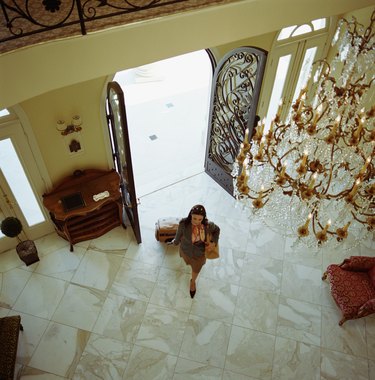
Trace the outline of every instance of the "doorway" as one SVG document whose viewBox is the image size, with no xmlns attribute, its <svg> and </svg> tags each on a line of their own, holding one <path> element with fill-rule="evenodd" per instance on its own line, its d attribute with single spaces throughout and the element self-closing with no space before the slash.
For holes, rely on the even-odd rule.
<svg viewBox="0 0 375 380">
<path fill-rule="evenodd" d="M 138 198 L 204 171 L 204 166 L 209 110 L 209 106 L 213 69 L 211 60 L 205 49 L 171 58 L 117 73 L 113 80 L 119 83 L 124 93 L 131 148 L 134 178 Z"/>
</svg>

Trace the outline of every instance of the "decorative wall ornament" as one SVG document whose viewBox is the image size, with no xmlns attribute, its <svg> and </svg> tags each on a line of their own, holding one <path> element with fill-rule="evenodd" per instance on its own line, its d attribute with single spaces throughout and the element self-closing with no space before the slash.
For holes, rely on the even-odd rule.
<svg viewBox="0 0 375 380">
<path fill-rule="evenodd" d="M 340 20 L 332 45 L 338 52 L 332 62 L 322 61 L 314 63 L 319 66 L 314 78 L 308 79 L 314 85 L 304 87 L 292 107 L 290 121 L 282 122 L 279 111 L 267 130 L 260 122 L 253 137 L 247 131 L 233 170 L 236 199 L 255 214 L 259 216 L 267 223 L 272 222 L 284 229 L 287 236 L 297 237 L 297 242 L 305 242 L 310 246 L 334 246 L 339 243 L 342 248 L 355 246 L 375 230 L 375 169 L 374 165 L 375 143 L 375 130 L 374 126 L 375 108 L 373 101 L 375 74 L 374 66 L 375 58 L 374 11 L 372 15 L 370 25 L 366 28 L 355 21 Z M 311 87 L 311 94 L 306 90 Z"/>
</svg>

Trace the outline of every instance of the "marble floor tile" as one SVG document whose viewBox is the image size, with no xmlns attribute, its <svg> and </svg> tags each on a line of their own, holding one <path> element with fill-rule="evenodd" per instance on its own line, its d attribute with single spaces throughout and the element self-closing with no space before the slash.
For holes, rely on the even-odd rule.
<svg viewBox="0 0 375 380">
<path fill-rule="evenodd" d="M 369 360 L 369 380 L 375 380 L 375 360 Z"/>
<path fill-rule="evenodd" d="M 4 308 L 11 308 L 15 303 L 17 299 L 21 293 L 24 289 L 32 274 L 31 272 L 21 269 L 16 268 L 0 273 L 0 306 Z"/>
<path fill-rule="evenodd" d="M 280 290 L 283 268 L 283 261 L 271 258 L 266 258 L 256 255 L 247 255 L 244 265 L 242 269 L 240 285 L 246 287 L 279 294 Z"/>
<path fill-rule="evenodd" d="M 247 243 L 248 237 L 246 226 L 247 225 L 236 219 L 230 219 L 224 216 L 222 217 L 218 216 L 215 220 L 211 220 L 220 227 L 220 246 L 234 249 L 239 250 L 243 250 Z"/>
<path fill-rule="evenodd" d="M 0 318 L 4 317 L 8 315 L 10 311 L 10 309 L 6 308 L 4 308 L 0 307 Z"/>
<path fill-rule="evenodd" d="M 330 286 L 328 279 L 324 280 L 322 280 L 321 291 L 322 291 L 321 295 L 321 299 L 320 301 L 321 305 L 327 306 L 333 308 L 338 308 L 331 293 Z"/>
<path fill-rule="evenodd" d="M 366 339 L 368 351 L 368 358 L 370 359 L 374 359 L 375 361 L 375 318 L 367 317 L 365 318 L 366 338 Z"/>
<path fill-rule="evenodd" d="M 281 296 L 278 310 L 277 335 L 283 337 L 292 339 L 309 344 L 313 344 L 320 347 L 321 335 L 321 306 L 284 297 Z"/>
<path fill-rule="evenodd" d="M 282 285 L 281 288 L 281 293 L 283 296 L 318 304 L 320 303 L 322 289 L 321 270 L 304 265 L 294 264 L 284 261 Z"/>
<path fill-rule="evenodd" d="M 7 251 L 0 254 L 0 273 L 4 273 L 17 268 L 24 269 L 29 268 L 25 266 L 18 256 L 16 249 L 12 249 Z M 35 268 L 32 264 L 33 269 Z"/>
<path fill-rule="evenodd" d="M 289 238 L 285 238 L 285 254 L 284 259 L 291 263 L 304 265 L 310 267 L 316 268 L 321 270 L 323 258 L 323 253 L 321 249 L 312 249 L 306 250 L 306 246 L 302 244 L 300 245 L 295 244 L 295 239 Z"/>
<path fill-rule="evenodd" d="M 8 316 L 21 315 L 21 323 L 24 329 L 19 335 L 17 354 L 17 363 L 20 363 L 24 365 L 28 364 L 34 352 L 40 341 L 42 336 L 47 328 L 49 324 L 49 320 L 32 316 L 32 315 L 11 311 Z"/>
<path fill-rule="evenodd" d="M 231 332 L 226 359 L 225 364 L 225 369 L 244 375 L 250 376 L 264 380 L 270 380 L 272 373 L 272 366 L 275 341 L 275 336 L 233 325 Z"/>
<path fill-rule="evenodd" d="M 79 361 L 83 351 L 90 336 L 89 332 L 53 322 L 50 323 L 45 332 L 28 365 L 29 366 L 35 368 L 61 376 L 66 377 L 71 377 Z"/>
<path fill-rule="evenodd" d="M 122 258 L 121 256 L 95 251 L 90 249 L 87 250 L 72 279 L 72 283 L 107 291 L 109 290 L 122 262 Z"/>
<path fill-rule="evenodd" d="M 191 307 L 191 314 L 192 314 L 210 319 L 228 323 L 232 323 L 234 310 L 236 305 L 239 288 L 238 286 L 222 281 L 213 280 L 202 277 L 198 279 L 196 286 L 196 294 Z"/>
<path fill-rule="evenodd" d="M 38 257 L 43 257 L 48 254 L 52 252 L 56 251 L 62 248 L 67 247 L 69 250 L 69 242 L 58 235 L 56 234 L 58 233 L 53 232 L 41 238 L 36 240 L 35 242 L 38 252 Z"/>
<path fill-rule="evenodd" d="M 228 282 L 235 285 L 240 285 L 241 274 L 245 259 L 245 252 L 225 247 L 220 247 L 220 258 L 216 260 L 207 260 L 202 275 L 204 277 L 220 281 Z"/>
<path fill-rule="evenodd" d="M 55 311 L 68 285 L 68 283 L 62 280 L 34 273 L 33 273 L 28 281 L 27 285 L 18 298 L 13 308 L 14 310 L 33 315 L 38 317 L 50 319 Z"/>
<path fill-rule="evenodd" d="M 18 368 L 20 369 L 16 372 L 16 378 L 22 380 L 64 380 L 68 378 L 60 376 L 50 373 L 46 372 L 42 370 L 25 366 L 25 367 Z"/>
<path fill-rule="evenodd" d="M 93 329 L 93 332 L 112 338 L 122 340 L 127 342 L 134 343 L 135 341 L 147 307 L 147 303 L 142 301 L 113 294 L 109 294 L 100 313 Z"/>
<path fill-rule="evenodd" d="M 207 189 L 207 199 L 205 204 L 210 212 L 209 219 L 216 220 L 214 219 L 218 217 L 223 218 L 235 219 L 241 222 L 241 224 L 245 226 L 249 224 L 249 221 L 251 217 L 246 209 L 237 203 L 235 199 L 226 192 L 221 191 L 217 183 L 215 181 L 212 188 Z"/>
<path fill-rule="evenodd" d="M 340 264 L 344 261 L 343 260 L 350 257 L 351 253 L 346 251 L 335 249 L 337 250 L 331 250 L 327 251 L 322 255 L 323 263 L 323 268 L 322 272 L 324 272 L 328 266 L 328 265 L 333 264 Z M 355 255 L 359 255 L 358 251 Z"/>
<path fill-rule="evenodd" d="M 181 311 L 190 312 L 192 302 L 189 291 L 189 283 L 192 275 L 186 273 L 165 268 L 161 268 L 159 274 L 158 278 L 150 298 L 151 303 L 169 308 L 174 308 Z"/>
<path fill-rule="evenodd" d="M 188 313 L 180 311 L 160 307 L 155 305 L 149 304 L 145 314 L 135 342 L 136 345 L 146 347 L 177 356 L 179 353 L 185 329 L 186 323 L 188 319 Z"/>
<path fill-rule="evenodd" d="M 281 260 L 284 258 L 284 254 L 285 238 L 277 232 L 270 229 L 271 228 L 263 227 L 262 229 L 258 230 L 250 235 L 246 247 L 246 251 L 259 255 L 263 257 L 269 257 Z"/>
<path fill-rule="evenodd" d="M 125 380 L 129 379 L 136 380 L 172 380 L 177 360 L 176 356 L 169 355 L 165 353 L 147 348 L 134 345 L 123 379 Z"/>
<path fill-rule="evenodd" d="M 367 359 L 357 357 L 339 352 L 321 348 L 321 380 L 329 380 L 333 379 L 348 380 L 369 380 L 369 368 Z"/>
<path fill-rule="evenodd" d="M 107 379 L 116 380 L 121 380 L 122 378 L 132 350 L 133 346 L 132 344 L 94 334 L 91 334 L 78 364 L 76 368 L 72 379 L 77 380 Z"/>
<path fill-rule="evenodd" d="M 362 256 L 372 256 L 374 255 L 375 245 L 375 237 L 374 232 L 371 238 L 371 234 L 366 240 L 361 243 L 363 244 L 359 247 Z"/>
<path fill-rule="evenodd" d="M 146 301 L 148 301 L 151 296 L 153 290 L 158 277 L 159 267 L 155 267 L 154 265 L 143 263 L 135 260 L 131 260 L 124 258 L 112 285 L 111 292 L 128 297 Z"/>
<path fill-rule="evenodd" d="M 183 358 L 209 365 L 222 368 L 224 367 L 226 352 L 230 334 L 230 325 L 225 323 L 192 315 L 188 319 L 179 356 Z"/>
<path fill-rule="evenodd" d="M 230 371 L 224 369 L 223 373 L 222 380 L 259 380 L 259 379 L 254 377 L 248 376 Z"/>
<path fill-rule="evenodd" d="M 101 310 L 107 295 L 105 292 L 92 288 L 88 288 L 78 285 L 70 284 L 67 289 L 63 297 L 52 318 L 53 321 L 64 324 L 81 329 L 91 331 L 96 321 Z"/>
<path fill-rule="evenodd" d="M 158 242 L 154 237 L 155 231 L 153 230 L 148 233 L 151 235 L 149 239 L 146 239 L 143 235 L 143 240 L 141 244 L 137 244 L 137 243 L 133 238 L 131 241 L 127 249 L 125 256 L 128 259 L 139 261 L 152 265 L 157 266 L 161 266 L 164 259 L 165 252 L 165 248 L 164 243 Z M 145 232 L 145 228 L 142 232 L 144 236 Z"/>
<path fill-rule="evenodd" d="M 164 267 L 172 270 L 177 271 L 188 273 L 191 278 L 191 267 L 187 265 L 184 261 L 180 256 L 178 247 L 172 245 L 170 246 L 166 246 L 165 250 L 164 259 L 163 257 L 162 267 Z"/>
<path fill-rule="evenodd" d="M 75 247 L 74 252 L 70 252 L 68 245 L 57 250 L 43 256 L 43 260 L 40 260 L 36 267 L 34 272 L 37 273 L 57 278 L 67 281 L 71 280 L 83 257 L 86 249 L 79 247 Z"/>
<path fill-rule="evenodd" d="M 76 243 L 71 253 L 67 241 L 52 233 L 36 241 L 40 261 L 28 267 L 19 258 L 14 249 L 0 254 L 0 317 L 21 314 L 24 331 L 20 332 L 15 378 L 35 380 L 101 379 L 148 380 L 294 380 L 375 380 L 375 315 L 345 323 L 342 327 L 337 326 L 342 314 L 332 298 L 328 282 L 320 280 L 325 268 L 332 263 L 339 263 L 350 255 L 374 255 L 373 242 L 364 241 L 354 249 L 346 250 L 344 246 L 308 247 L 289 238 L 275 223 L 266 225 L 228 194 L 208 175 L 202 173 L 142 197 L 138 208 L 142 233 L 142 243 L 137 245 L 131 228 L 118 227 L 98 238 Z M 221 259 L 208 261 L 198 276 L 196 297 L 191 299 L 189 293 L 190 267 L 180 258 L 177 247 L 158 242 L 155 238 L 155 222 L 162 216 L 185 217 L 193 205 L 200 203 L 206 206 L 208 217 L 221 227 Z"/>
<path fill-rule="evenodd" d="M 344 323 L 342 327 L 337 324 L 341 318 L 340 313 L 336 309 L 323 306 L 322 309 L 322 320 L 321 343 L 322 348 L 325 348 L 360 357 L 367 357 L 367 348 L 365 334 L 365 323 L 364 319 L 351 320 Z"/>
<path fill-rule="evenodd" d="M 320 380 L 320 347 L 303 343 L 293 340 L 277 337 L 276 340 L 273 363 L 272 380 Z"/>
<path fill-rule="evenodd" d="M 181 358 L 178 358 L 177 362 L 174 375 L 173 380 L 212 380 L 221 379 L 222 372 L 222 368 L 215 367 L 197 362 L 192 361 Z"/>
<path fill-rule="evenodd" d="M 108 253 L 113 253 L 117 255 L 124 255 L 132 239 L 133 234 L 131 228 L 123 229 L 122 225 L 111 230 L 105 234 L 95 239 L 91 240 L 89 248 L 91 250 Z"/>
<path fill-rule="evenodd" d="M 279 295 L 241 287 L 237 299 L 237 304 L 234 312 L 233 323 L 235 325 L 248 328 L 259 331 L 272 334 L 276 334 L 277 315 L 278 311 Z"/>
</svg>

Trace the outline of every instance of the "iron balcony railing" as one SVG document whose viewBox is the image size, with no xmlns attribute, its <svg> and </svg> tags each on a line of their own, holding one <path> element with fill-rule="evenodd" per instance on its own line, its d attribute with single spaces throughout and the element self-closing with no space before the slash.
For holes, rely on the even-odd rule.
<svg viewBox="0 0 375 380">
<path fill-rule="evenodd" d="M 36 43 L 80 34 L 84 35 L 90 32 L 99 30 L 114 26 L 121 25 L 193 9 L 232 2 L 232 0 L 123 0 L 0 0 L 0 53 Z"/>
</svg>

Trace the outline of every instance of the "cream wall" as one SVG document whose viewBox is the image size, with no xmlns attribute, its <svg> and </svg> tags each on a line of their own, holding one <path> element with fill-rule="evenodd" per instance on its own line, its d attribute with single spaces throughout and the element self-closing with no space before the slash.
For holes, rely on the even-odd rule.
<svg viewBox="0 0 375 380">
<path fill-rule="evenodd" d="M 94 167 L 108 169 L 102 124 L 100 122 L 100 100 L 103 89 L 106 83 L 106 77 L 92 80 L 55 90 L 20 103 L 28 118 L 36 138 L 44 162 L 52 182 L 55 183 L 65 176 L 72 174 L 73 170 Z M 71 154 L 65 143 L 64 137 L 56 129 L 56 121 L 61 119 L 70 122 L 72 116 L 77 114 L 82 117 L 83 124 L 81 134 L 71 134 L 66 137 L 69 141 L 73 138 L 78 138 L 83 148 L 81 152 Z"/>
<path fill-rule="evenodd" d="M 305 22 L 315 18 L 337 15 L 374 4 L 371 0 L 243 0 L 226 5 L 209 7 L 202 10 L 182 13 L 105 31 L 21 49 L 13 53 L 7 53 L 0 56 L 0 108 L 8 107 L 49 91 L 81 82 L 112 74 L 117 71 L 188 52 L 221 45 L 272 32 L 288 25 Z"/>
<path fill-rule="evenodd" d="M 104 119 L 103 114 L 104 106 L 103 93 L 108 77 L 121 70 L 176 55 L 213 46 L 218 59 L 232 48 L 244 45 L 257 46 L 269 51 L 272 44 L 276 30 L 287 25 L 307 21 L 314 18 L 338 14 L 340 9 L 345 11 L 357 8 L 372 2 L 367 0 L 314 0 L 261 0 L 257 1 L 245 1 L 222 7 L 212 7 L 206 10 L 178 15 L 86 36 L 45 44 L 0 56 L 0 109 L 19 103 L 26 115 L 27 122 L 34 133 L 43 159 L 52 182 L 56 183 L 64 176 L 70 174 L 76 169 L 91 167 L 108 168 L 107 142 L 104 137 L 103 130 Z M 83 120 L 82 142 L 83 153 L 70 155 L 61 136 L 55 129 L 56 120 L 61 118 L 67 121 L 75 114 L 79 114 Z"/>
</svg>

